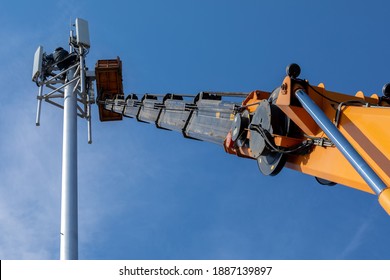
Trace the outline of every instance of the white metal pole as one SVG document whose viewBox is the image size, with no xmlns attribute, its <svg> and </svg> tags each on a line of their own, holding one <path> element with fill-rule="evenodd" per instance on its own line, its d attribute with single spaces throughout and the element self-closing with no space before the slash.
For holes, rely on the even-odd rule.
<svg viewBox="0 0 390 280">
<path fill-rule="evenodd" d="M 37 107 L 36 122 L 36 126 L 40 126 L 40 121 L 41 109 L 42 99 L 41 99 L 43 91 L 43 85 L 40 85 L 39 87 L 38 100 Z"/>
<path fill-rule="evenodd" d="M 78 259 L 78 201 L 77 178 L 77 94 L 74 90 L 76 81 L 66 86 L 64 90 L 64 111 L 63 134 L 63 147 L 62 170 L 62 186 L 61 209 L 61 227 L 60 250 L 60 260 L 73 260 Z M 76 70 L 73 68 L 67 71 L 67 80 L 72 80 Z"/>
</svg>

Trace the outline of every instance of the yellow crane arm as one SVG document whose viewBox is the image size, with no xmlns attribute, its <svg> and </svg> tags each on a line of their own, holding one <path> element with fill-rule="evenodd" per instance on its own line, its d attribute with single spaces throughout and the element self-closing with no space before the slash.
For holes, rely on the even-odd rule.
<svg viewBox="0 0 390 280">
<path fill-rule="evenodd" d="M 143 122 L 155 123 L 158 128 L 180 131 L 186 137 L 215 143 L 223 146 L 226 152 L 239 156 L 256 160 L 260 170 L 265 175 L 277 175 L 282 168 L 286 167 L 315 177 L 319 183 L 326 185 L 340 184 L 359 190 L 378 195 L 379 202 L 390 216 L 390 131 L 384 125 L 390 123 L 390 90 L 385 90 L 385 96 L 380 97 L 375 94 L 369 97 L 360 92 L 353 96 L 326 90 L 323 84 L 314 87 L 306 80 L 299 79 L 300 69 L 298 65 L 292 63 L 287 69 L 287 75 L 279 86 L 272 92 L 261 91 L 257 90 L 250 93 L 237 93 L 203 92 L 195 96 L 176 94 L 157 95 L 147 94 L 139 99 L 137 95 L 131 94 L 125 99 L 123 94 L 121 60 L 100 60 L 96 65 L 96 75 L 100 121 L 122 120 L 122 116 L 131 117 Z M 226 97 L 233 97 L 233 101 L 225 101 Z"/>
</svg>

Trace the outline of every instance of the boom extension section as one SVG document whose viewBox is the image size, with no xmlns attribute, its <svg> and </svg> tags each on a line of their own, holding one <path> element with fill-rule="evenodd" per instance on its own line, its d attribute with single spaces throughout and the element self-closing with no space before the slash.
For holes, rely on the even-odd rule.
<svg viewBox="0 0 390 280">
<path fill-rule="evenodd" d="M 196 95 L 173 94 L 169 93 L 164 95 L 146 94 L 140 98 L 135 94 L 130 94 L 125 98 L 123 94 L 121 60 L 99 60 L 96 65 L 96 76 L 100 121 L 122 120 L 122 116 L 138 119 L 138 121 L 155 124 L 157 128 L 177 131 L 182 133 L 184 137 L 220 144 L 227 153 L 256 160 L 260 170 L 265 175 L 275 176 L 285 167 L 314 176 L 319 183 L 325 185 L 333 185 L 337 183 L 366 192 L 378 195 L 379 202 L 390 216 L 390 131 L 383 125 L 390 123 L 390 86 L 384 88 L 384 96 L 380 97 L 375 94 L 369 97 L 360 92 L 353 96 L 325 90 L 323 83 L 315 87 L 306 80 L 299 79 L 300 69 L 297 64 L 292 64 L 287 67 L 287 75 L 279 87 L 271 92 L 257 90 L 249 93 L 203 92 Z"/>
</svg>

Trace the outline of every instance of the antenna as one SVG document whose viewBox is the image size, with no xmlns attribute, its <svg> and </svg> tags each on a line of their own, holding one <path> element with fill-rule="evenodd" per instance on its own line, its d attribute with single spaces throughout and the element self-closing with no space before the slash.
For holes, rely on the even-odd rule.
<svg viewBox="0 0 390 280">
<path fill-rule="evenodd" d="M 76 18 L 75 25 L 76 38 L 72 35 L 75 33 L 71 30 L 69 43 L 70 47 L 70 53 L 61 47 L 56 48 L 53 53 L 49 54 L 45 53 L 42 46 L 38 47 L 35 53 L 33 67 L 32 80 L 38 85 L 36 125 L 39 126 L 41 113 L 42 100 L 64 110 L 63 125 L 62 177 L 61 218 L 60 251 L 60 259 L 64 260 L 71 259 L 78 259 L 78 218 L 77 189 L 77 118 L 78 116 L 87 120 L 88 126 L 88 143 L 92 143 L 91 126 L 91 106 L 94 102 L 94 97 L 93 82 L 95 78 L 94 72 L 88 71 L 85 65 L 85 58 L 89 51 L 90 45 L 88 26 L 88 22 L 80 18 Z"/>
<path fill-rule="evenodd" d="M 75 22 L 76 30 L 76 42 L 78 46 L 82 46 L 89 49 L 90 48 L 90 44 L 89 31 L 88 22 L 82 19 L 78 18 L 77 17 Z"/>
</svg>

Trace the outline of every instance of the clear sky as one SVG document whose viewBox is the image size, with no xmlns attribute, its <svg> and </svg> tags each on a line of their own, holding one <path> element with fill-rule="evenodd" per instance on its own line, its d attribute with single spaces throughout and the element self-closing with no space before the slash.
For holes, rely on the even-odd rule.
<svg viewBox="0 0 390 280">
<path fill-rule="evenodd" d="M 323 81 L 330 90 L 352 94 L 360 90 L 368 94 L 380 93 L 382 86 L 390 80 L 389 1 L 248 1 L 187 0 L 145 1 L 2 1 L 0 5 L 0 59 L 1 110 L 0 115 L 0 259 L 59 259 L 59 251 L 62 131 L 62 111 L 44 102 L 40 127 L 35 127 L 37 87 L 31 81 L 33 55 L 39 44 L 49 53 L 59 46 L 67 48 L 70 24 L 77 17 L 89 20 L 91 47 L 86 63 L 92 70 L 97 60 L 121 56 L 125 93 L 180 93 L 195 94 L 202 90 L 247 92 L 257 89 L 270 91 L 281 84 L 287 65 L 294 61 L 302 66 L 302 76 L 315 85 Z M 153 126 L 128 119 L 113 123 L 99 123 L 97 110 L 93 107 L 93 145 L 87 145 L 86 121 L 79 119 L 79 258 L 84 259 L 390 259 L 390 218 L 379 205 L 375 196 L 341 186 L 329 187 L 319 186 L 313 178 L 285 168 L 277 177 L 265 177 L 258 170 L 256 162 L 228 155 L 218 145 L 185 139 L 178 133 L 159 130 Z"/>
</svg>

